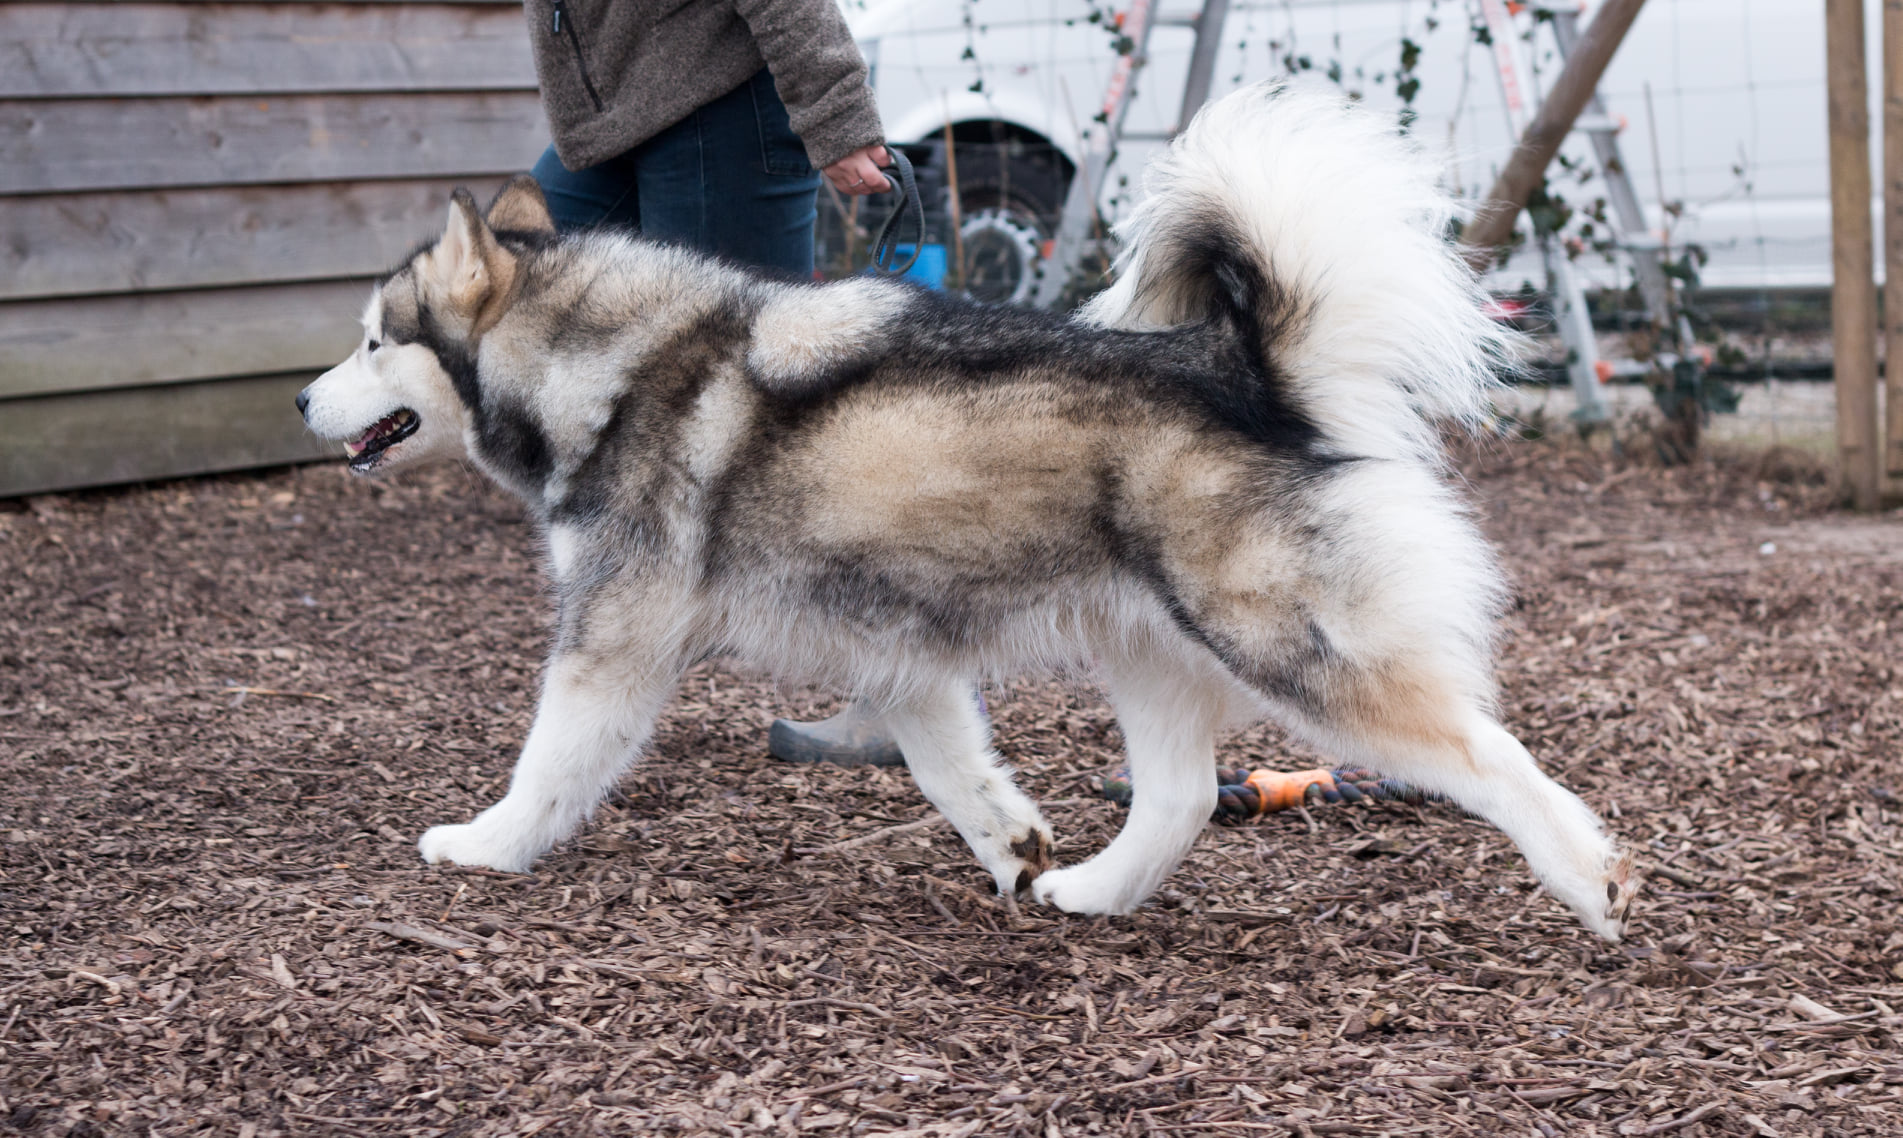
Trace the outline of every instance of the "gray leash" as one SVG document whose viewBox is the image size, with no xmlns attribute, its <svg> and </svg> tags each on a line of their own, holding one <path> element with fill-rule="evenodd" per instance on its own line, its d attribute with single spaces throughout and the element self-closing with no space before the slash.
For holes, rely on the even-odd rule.
<svg viewBox="0 0 1903 1138">
<path fill-rule="evenodd" d="M 882 275 L 902 275 L 910 269 L 918 259 L 926 236 L 925 216 L 912 165 L 904 153 L 895 147 L 887 146 L 893 165 L 881 168 L 896 173 L 902 194 L 900 202 L 886 218 L 874 241 L 871 252 L 872 267 Z M 909 255 L 900 263 L 887 264 L 898 256 L 897 233 L 901 217 L 909 210 L 914 219 L 914 234 Z"/>
</svg>

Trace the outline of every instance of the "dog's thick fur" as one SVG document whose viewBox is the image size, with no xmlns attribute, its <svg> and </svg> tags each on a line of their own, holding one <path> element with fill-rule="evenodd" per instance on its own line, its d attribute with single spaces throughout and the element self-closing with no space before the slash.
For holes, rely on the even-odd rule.
<svg viewBox="0 0 1903 1138">
<path fill-rule="evenodd" d="M 1149 173 L 1147 199 L 1126 226 L 1117 283 L 1075 319 L 968 303 L 889 281 L 787 284 L 623 234 L 556 235 L 534 182 L 518 179 L 483 216 L 458 193 L 444 234 L 380 284 L 366 314 L 364 345 L 299 397 L 314 431 L 347 440 L 359 471 L 461 453 L 524 499 L 544 527 L 560 613 L 541 703 L 506 796 L 468 824 L 433 827 L 419 843 L 425 859 L 520 871 L 577 828 L 638 753 L 685 667 L 727 653 L 782 677 L 831 685 L 882 711 L 922 791 L 955 825 L 1000 887 L 1080 914 L 1128 912 L 1179 864 L 1215 806 L 1214 741 L 1222 729 L 1267 713 L 1337 755 L 1445 794 L 1510 834 L 1547 887 L 1604 937 L 1620 936 L 1636 880 L 1586 805 L 1548 779 L 1494 716 L 1490 649 L 1504 588 L 1489 551 L 1441 473 L 1434 421 L 1478 416 L 1506 336 L 1481 315 L 1482 292 L 1441 239 L 1450 211 L 1427 162 L 1380 120 L 1327 93 L 1262 86 L 1210 106 Z M 1123 832 L 1094 859 L 1054 869 L 1049 826 L 1000 765 L 972 691 L 986 675 L 1087 667 L 1102 680 L 1123 728 L 1137 796 Z"/>
</svg>

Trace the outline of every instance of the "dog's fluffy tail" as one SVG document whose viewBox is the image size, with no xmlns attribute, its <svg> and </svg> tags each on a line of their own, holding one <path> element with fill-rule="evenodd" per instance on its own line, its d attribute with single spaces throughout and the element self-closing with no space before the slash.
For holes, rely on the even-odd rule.
<svg viewBox="0 0 1903 1138">
<path fill-rule="evenodd" d="M 1437 185 L 1435 163 L 1398 131 L 1392 119 L 1353 105 L 1332 87 L 1263 84 L 1242 89 L 1205 108 L 1145 176 L 1146 198 L 1117 229 L 1125 247 L 1116 265 L 1117 282 L 1083 309 L 1079 317 L 1105 326 L 1141 329 L 1228 318 L 1253 343 L 1268 370 L 1337 445 L 1362 453 L 1434 452 L 1432 420 L 1480 421 L 1514 335 L 1484 314 L 1485 293 L 1445 238 L 1455 204 Z"/>
</svg>

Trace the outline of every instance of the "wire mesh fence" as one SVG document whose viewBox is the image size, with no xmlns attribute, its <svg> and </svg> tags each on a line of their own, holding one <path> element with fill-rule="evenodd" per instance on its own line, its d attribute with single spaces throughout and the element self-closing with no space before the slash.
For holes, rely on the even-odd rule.
<svg viewBox="0 0 1903 1138">
<path fill-rule="evenodd" d="M 1828 214 L 1819 131 L 1799 129 L 1808 114 L 1821 122 L 1823 94 L 1818 22 L 1771 0 L 1660 0 L 1642 17 L 1600 89 L 1625 130 L 1625 163 L 1677 271 L 1699 341 L 1694 350 L 1713 380 L 1736 390 L 1736 407 L 1710 415 L 1705 438 L 1829 452 L 1834 428 L 1828 324 Z M 1324 75 L 1358 98 L 1396 110 L 1428 146 L 1447 150 L 1449 183 L 1469 195 L 1484 191 L 1494 157 L 1512 144 L 1491 72 L 1491 46 L 1474 0 L 1278 0 L 1268 3 L 1234 3 L 1212 95 L 1276 74 Z M 947 108 L 944 130 L 903 146 L 921 173 L 930 223 L 915 279 L 991 302 L 1027 302 L 1047 256 L 1073 167 L 1063 151 L 1002 113 L 997 121 L 962 121 Z M 1603 223 L 1605 174 L 1579 149 L 1554 166 L 1541 199 L 1589 288 L 1610 403 L 1627 424 L 1644 418 L 1658 377 L 1653 361 L 1676 347 L 1659 341 L 1631 286 L 1629 255 Z M 975 0 L 934 17 L 962 28 L 960 65 L 977 77 L 970 89 L 993 95 L 1059 69 L 1058 37 L 1043 39 Z M 825 192 L 820 203 L 818 263 L 828 278 L 865 271 L 870 240 L 892 205 L 890 198 L 844 199 Z M 1533 320 L 1532 381 L 1515 387 L 1512 408 L 1562 422 L 1574 403 L 1563 381 L 1568 349 Z M 1535 89 L 1549 86 L 1561 63 L 1537 3 L 1515 18 Z M 1101 196 L 1112 219 L 1160 135 L 1130 145 L 1113 168 L 1120 188 Z M 1158 40 L 1140 86 L 1149 102 L 1174 97 L 1166 61 L 1187 43 Z M 1527 281 L 1535 315 L 1545 310 L 1535 258 L 1522 255 L 1489 280 L 1497 292 Z M 888 28 L 880 72 L 893 80 L 926 55 L 895 49 L 901 37 Z M 1071 282 L 1071 300 L 1104 284 L 1106 248 Z M 1095 92 L 1086 84 L 1041 93 L 1087 103 Z"/>
<path fill-rule="evenodd" d="M 1789 447 L 1822 457 L 1834 450 L 1836 423 L 1827 289 L 1685 290 L 1684 303 L 1697 318 L 1701 340 L 1698 351 L 1706 381 L 1737 397 L 1717 400 L 1723 407 L 1704 416 L 1702 435 L 1713 443 L 1737 447 Z M 1614 420 L 1614 433 L 1645 428 L 1661 416 L 1654 390 L 1661 377 L 1653 361 L 1659 347 L 1654 329 L 1631 296 L 1604 291 L 1592 297 L 1598 356 L 1602 362 L 1603 390 Z M 1505 415 L 1543 430 L 1560 429 L 1572 422 L 1578 401 L 1566 380 L 1567 347 L 1554 331 L 1543 296 L 1525 295 L 1517 323 L 1528 336 L 1524 368 L 1498 406 Z"/>
</svg>

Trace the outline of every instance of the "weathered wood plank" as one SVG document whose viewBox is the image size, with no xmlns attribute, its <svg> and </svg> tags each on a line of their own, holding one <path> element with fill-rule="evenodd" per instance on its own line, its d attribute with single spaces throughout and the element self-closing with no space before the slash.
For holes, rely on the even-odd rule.
<svg viewBox="0 0 1903 1138">
<path fill-rule="evenodd" d="M 321 2 L 353 7 L 364 6 L 423 6 L 443 4 L 493 6 L 506 6 L 521 9 L 522 0 L 321 0 Z M 151 2 L 148 0 L 69 0 L 75 6 L 119 7 L 135 3 Z M 186 7 L 197 7 L 232 3 L 234 0 L 169 0 Z M 308 4 L 314 0 L 244 0 L 247 3 L 265 6 Z"/>
<path fill-rule="evenodd" d="M 361 179 L 474 176 L 529 166 L 546 146 L 548 136 L 536 93 L 490 92 L 72 100 L 17 100 L 0 103 L 0 194 Z"/>
<path fill-rule="evenodd" d="M 188 189 L 33 196 L 12 199 L 0 211 L 0 300 L 95 293 L 200 287 L 372 275 L 388 270 L 416 243 L 440 229 L 451 191 L 466 184 L 485 202 L 505 180 L 501 175 L 486 178 Z"/>
<path fill-rule="evenodd" d="M 213 382 L 0 401 L 0 496 L 156 479 L 320 459 L 339 454 L 337 446 L 314 438 L 304 427 L 292 404 L 296 392 L 312 378 L 309 372 Z"/>
<path fill-rule="evenodd" d="M 0 5 L 0 98 L 454 89 L 534 89 L 536 82 L 521 9 L 490 4 L 366 4 L 343 7 L 328 4 L 149 3 L 83 4 L 29 2 Z"/>
<path fill-rule="evenodd" d="M 356 280 L 209 290 L 15 302 L 0 306 L 0 399 L 327 367 L 347 356 L 362 334 L 358 321 L 370 292 L 370 281 Z"/>
<path fill-rule="evenodd" d="M 323 0 L 323 2 L 354 7 L 359 6 L 421 6 L 447 3 L 489 6 L 506 6 L 521 9 L 521 0 Z M 115 7 L 149 0 L 70 0 L 75 5 L 92 5 L 104 7 Z M 231 3 L 233 0 L 170 0 L 187 7 L 194 7 Z M 271 6 L 309 3 L 313 0 L 245 0 L 260 6 Z"/>
</svg>

